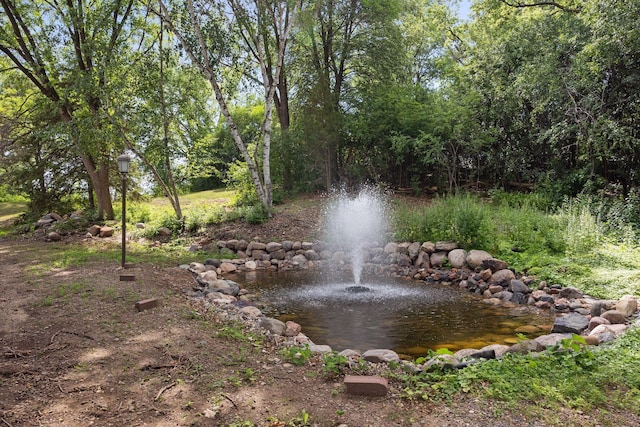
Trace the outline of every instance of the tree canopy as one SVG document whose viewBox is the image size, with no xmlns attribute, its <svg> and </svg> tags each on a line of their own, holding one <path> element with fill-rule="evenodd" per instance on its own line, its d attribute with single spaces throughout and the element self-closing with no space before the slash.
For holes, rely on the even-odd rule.
<svg viewBox="0 0 640 427">
<path fill-rule="evenodd" d="M 179 191 L 190 186 L 220 185 L 244 167 L 256 202 L 270 209 L 274 191 L 306 191 L 370 182 L 420 193 L 434 188 L 447 193 L 471 186 L 500 187 L 544 186 L 561 195 L 608 188 L 626 194 L 638 185 L 640 106 L 640 0 L 474 0 L 471 18 L 461 21 L 455 14 L 455 1 L 417 0 L 273 0 L 75 1 L 0 0 L 0 146 L 3 151 L 0 182 L 30 196 L 36 211 L 74 200 L 92 206 L 95 193 L 99 216 L 113 217 L 113 161 L 124 148 L 135 154 L 139 165 L 138 183 L 170 198 L 179 218 Z"/>
</svg>

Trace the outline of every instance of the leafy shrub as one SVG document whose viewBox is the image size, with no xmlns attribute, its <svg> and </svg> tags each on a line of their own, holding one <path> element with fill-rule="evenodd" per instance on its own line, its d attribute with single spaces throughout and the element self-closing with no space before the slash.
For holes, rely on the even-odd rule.
<svg viewBox="0 0 640 427">
<path fill-rule="evenodd" d="M 297 366 L 302 366 L 306 364 L 310 358 L 312 353 L 307 344 L 303 347 L 299 347 L 295 346 L 285 348 L 281 351 L 286 361 L 293 364 Z"/>
<path fill-rule="evenodd" d="M 151 221 L 151 210 L 148 204 L 135 203 L 127 204 L 127 218 L 128 222 L 135 223 L 146 223 Z"/>
<path fill-rule="evenodd" d="M 243 209 L 243 216 L 245 221 L 251 224 L 261 224 L 269 219 L 269 211 L 263 204 L 259 203 L 254 205 L 248 206 Z"/>
<path fill-rule="evenodd" d="M 334 352 L 325 354 L 323 360 L 323 364 L 322 369 L 325 375 L 329 378 L 333 378 L 341 374 L 346 367 L 348 367 L 348 359 L 344 356 L 338 354 Z"/>
<path fill-rule="evenodd" d="M 235 191 L 235 195 L 232 204 L 239 206 L 249 206 L 257 204 L 258 200 L 258 197 L 252 181 L 249 169 L 245 162 L 237 161 L 230 165 L 227 174 L 227 185 Z"/>
</svg>

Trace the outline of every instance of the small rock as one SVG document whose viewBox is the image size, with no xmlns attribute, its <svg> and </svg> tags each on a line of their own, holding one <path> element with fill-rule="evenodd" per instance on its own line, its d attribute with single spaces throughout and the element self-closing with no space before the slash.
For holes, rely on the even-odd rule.
<svg viewBox="0 0 640 427">
<path fill-rule="evenodd" d="M 172 235 L 172 230 L 167 227 L 161 227 L 157 230 L 157 234 L 160 236 L 164 237 L 168 237 Z"/>
<path fill-rule="evenodd" d="M 300 325 L 295 322 L 291 321 L 287 321 L 285 324 L 286 328 L 285 327 L 284 335 L 290 337 L 294 337 L 298 335 L 301 331 L 302 329 L 301 325 Z"/>
<path fill-rule="evenodd" d="M 100 227 L 99 236 L 99 237 L 104 238 L 108 237 L 112 237 L 114 230 L 112 227 L 104 226 L 102 227 Z"/>
<path fill-rule="evenodd" d="M 255 319 L 259 318 L 262 314 L 261 310 L 258 308 L 254 306 L 247 306 L 240 309 L 240 312 L 250 319 Z"/>
<path fill-rule="evenodd" d="M 638 308 L 638 302 L 636 296 L 626 295 L 620 299 L 616 305 L 616 310 L 622 313 L 627 317 L 632 316 Z"/>
<path fill-rule="evenodd" d="M 539 352 L 544 350 L 545 348 L 541 343 L 535 340 L 527 340 L 513 345 L 506 350 L 506 353 L 523 353 L 521 354 L 532 352 Z"/>
<path fill-rule="evenodd" d="M 56 232 L 49 232 L 47 235 L 47 240 L 52 241 L 58 241 L 62 240 L 62 236 L 58 233 Z"/>
<path fill-rule="evenodd" d="M 612 324 L 623 324 L 626 322 L 627 316 L 623 313 L 617 310 L 609 310 L 603 313 L 599 316 L 607 320 Z"/>
<path fill-rule="evenodd" d="M 564 288 L 559 292 L 560 297 L 568 299 L 574 299 L 581 298 L 584 294 L 579 290 L 575 288 L 571 287 L 566 287 L 568 288 Z"/>
<path fill-rule="evenodd" d="M 488 268 L 494 273 L 495 273 L 501 270 L 505 270 L 508 268 L 508 264 L 504 261 L 493 258 L 483 260 L 482 264 L 483 268 Z"/>
</svg>

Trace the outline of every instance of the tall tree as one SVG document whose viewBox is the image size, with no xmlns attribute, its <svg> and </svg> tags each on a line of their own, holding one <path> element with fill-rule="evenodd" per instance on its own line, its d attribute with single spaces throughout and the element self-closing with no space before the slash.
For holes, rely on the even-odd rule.
<svg viewBox="0 0 640 427">
<path fill-rule="evenodd" d="M 249 169 L 254 187 L 261 203 L 270 211 L 273 202 L 270 158 L 271 148 L 272 118 L 275 95 L 281 76 L 287 44 L 296 14 L 301 7 L 301 1 L 252 1 L 232 0 L 219 2 L 212 0 L 186 0 L 186 7 L 169 9 L 166 4 L 161 2 L 159 13 L 176 36 L 190 61 L 209 81 L 222 114 L 228 124 L 228 128 Z M 258 140 L 245 141 L 239 131 L 229 108 L 230 96 L 236 89 L 236 83 L 230 78 L 237 72 L 244 76 L 252 73 L 247 69 L 240 69 L 248 64 L 260 81 L 265 109 Z M 257 151 L 261 151 L 261 158 L 256 157 Z"/>
<path fill-rule="evenodd" d="M 68 125 L 68 133 L 73 143 L 76 153 L 82 161 L 97 199 L 98 216 L 110 218 L 114 215 L 109 188 L 109 175 L 115 139 L 109 133 L 103 117 L 105 94 L 108 90 L 109 80 L 122 50 L 127 48 L 125 41 L 132 28 L 129 21 L 134 11 L 134 0 L 69 1 L 21 0 L 0 0 L 0 52 L 14 64 L 16 70 L 24 74 L 40 92 L 56 105 L 60 119 Z"/>
</svg>

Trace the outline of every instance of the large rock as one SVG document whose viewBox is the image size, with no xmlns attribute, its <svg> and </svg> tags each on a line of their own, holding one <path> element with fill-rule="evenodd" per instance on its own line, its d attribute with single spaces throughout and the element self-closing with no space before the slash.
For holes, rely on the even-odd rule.
<svg viewBox="0 0 640 427">
<path fill-rule="evenodd" d="M 369 350 L 362 354 L 362 358 L 367 361 L 375 363 L 389 362 L 394 361 L 400 361 L 398 354 L 391 350 L 385 349 L 373 349 Z"/>
<path fill-rule="evenodd" d="M 398 245 L 394 242 L 390 242 L 386 244 L 383 250 L 385 254 L 391 254 L 396 253 L 398 249 Z"/>
<path fill-rule="evenodd" d="M 444 262 L 447 258 L 447 253 L 443 251 L 439 251 L 431 254 L 430 259 L 430 265 L 436 267 L 438 267 L 442 266 Z"/>
<path fill-rule="evenodd" d="M 54 231 L 47 233 L 47 240 L 52 241 L 58 241 L 62 240 L 62 236 L 58 233 Z"/>
<path fill-rule="evenodd" d="M 87 228 L 87 232 L 93 236 L 97 236 L 100 232 L 101 227 L 98 225 L 93 225 Z"/>
<path fill-rule="evenodd" d="M 589 336 L 598 336 L 609 333 L 614 335 L 616 337 L 620 336 L 621 334 L 625 332 L 628 326 L 623 324 L 615 324 L 607 325 L 603 324 L 598 326 L 592 330 L 589 334 Z"/>
<path fill-rule="evenodd" d="M 491 285 L 495 284 L 510 283 L 510 281 L 516 278 L 514 272 L 508 269 L 503 269 L 494 272 L 488 280 L 488 283 Z"/>
<path fill-rule="evenodd" d="M 250 319 L 256 319 L 263 315 L 262 314 L 261 310 L 257 307 L 253 306 L 246 306 L 240 309 L 240 313 Z"/>
<path fill-rule="evenodd" d="M 558 345 L 562 340 L 573 337 L 571 333 L 552 333 L 536 337 L 535 341 L 539 342 L 542 345 L 546 347 Z"/>
<path fill-rule="evenodd" d="M 435 244 L 431 242 L 424 242 L 421 246 L 421 251 L 425 252 L 430 254 L 431 253 L 435 252 Z"/>
<path fill-rule="evenodd" d="M 495 356 L 498 358 L 502 357 L 509 348 L 509 346 L 502 344 L 491 344 L 484 347 L 479 350 L 480 352 L 493 351 L 495 352 Z"/>
<path fill-rule="evenodd" d="M 514 293 L 519 293 L 524 294 L 528 293 L 529 289 L 521 280 L 516 279 L 512 279 L 507 289 Z"/>
<path fill-rule="evenodd" d="M 272 253 L 278 251 L 282 249 L 282 244 L 277 242 L 270 242 L 268 243 L 267 243 L 265 248 L 268 253 Z"/>
<path fill-rule="evenodd" d="M 570 313 L 568 315 L 556 318 L 554 325 L 551 332 L 554 333 L 572 333 L 579 334 L 587 328 L 589 324 L 589 319 L 585 316 L 575 313 Z"/>
<path fill-rule="evenodd" d="M 279 320 L 272 318 L 266 317 L 262 319 L 260 324 L 263 328 L 275 335 L 281 336 L 285 334 L 286 327 L 285 323 Z"/>
<path fill-rule="evenodd" d="M 638 302 L 636 296 L 626 295 L 620 299 L 616 305 L 616 310 L 622 313 L 628 317 L 632 316 L 638 308 Z"/>
<path fill-rule="evenodd" d="M 304 269 L 308 268 L 308 259 L 304 256 L 306 255 L 298 254 L 294 256 L 293 256 L 291 260 L 293 266 L 299 268 Z"/>
<path fill-rule="evenodd" d="M 259 250 L 263 251 L 266 250 L 266 244 L 261 242 L 251 241 L 248 245 L 246 249 L 247 252 L 251 252 L 255 250 Z"/>
<path fill-rule="evenodd" d="M 309 261 L 316 261 L 320 259 L 320 257 L 316 251 L 312 249 L 307 249 L 309 250 L 305 250 L 304 255 Z"/>
<path fill-rule="evenodd" d="M 419 268 L 429 268 L 430 266 L 430 257 L 428 253 L 423 251 L 420 251 L 415 261 L 415 266 Z"/>
<path fill-rule="evenodd" d="M 220 266 L 220 268 L 223 274 L 231 273 L 236 271 L 237 270 L 237 266 L 234 264 L 230 262 L 222 262 Z"/>
<path fill-rule="evenodd" d="M 467 255 L 466 262 L 470 268 L 474 269 L 482 265 L 485 260 L 494 258 L 487 252 L 480 250 L 470 250 Z"/>
<path fill-rule="evenodd" d="M 413 242 L 408 248 L 408 254 L 412 260 L 416 260 L 416 259 L 421 251 L 420 249 L 421 247 L 420 243 L 416 242 Z"/>
<path fill-rule="evenodd" d="M 167 227 L 161 227 L 157 230 L 157 234 L 160 236 L 164 237 L 168 237 L 172 235 L 172 230 Z"/>
<path fill-rule="evenodd" d="M 627 316 L 623 313 L 617 310 L 609 310 L 603 313 L 599 316 L 607 320 L 612 324 L 623 324 L 626 322 Z"/>
<path fill-rule="evenodd" d="M 438 251 L 444 251 L 446 252 L 451 251 L 458 248 L 458 246 L 455 242 L 445 241 L 440 241 L 435 243 L 435 250 Z"/>
<path fill-rule="evenodd" d="M 546 349 L 540 342 L 534 340 L 527 340 L 513 345 L 506 350 L 506 353 L 518 353 L 523 354 L 531 352 L 540 352 Z"/>
<path fill-rule="evenodd" d="M 483 268 L 488 268 L 494 273 L 499 272 L 497 271 L 505 270 L 508 268 L 508 264 L 504 261 L 498 259 L 492 258 L 488 259 L 485 259 L 482 263 Z"/>
<path fill-rule="evenodd" d="M 449 252 L 447 256 L 450 264 L 453 268 L 461 268 L 465 266 L 466 262 L 467 254 L 465 250 L 461 249 L 454 249 Z"/>
<path fill-rule="evenodd" d="M 560 297 L 570 299 L 574 299 L 581 298 L 583 297 L 583 293 L 579 290 L 575 288 L 571 287 L 567 287 L 560 290 L 560 294 L 559 292 Z"/>
<path fill-rule="evenodd" d="M 104 227 L 100 227 L 99 236 L 100 237 L 104 238 L 113 236 L 114 230 L 114 228 L 106 226 L 102 226 Z"/>
<path fill-rule="evenodd" d="M 288 337 L 294 337 L 298 335 L 301 332 L 302 328 L 298 323 L 291 321 L 287 321 L 285 324 L 285 328 L 284 335 Z"/>
<path fill-rule="evenodd" d="M 596 317 L 592 317 L 589 321 L 589 323 L 588 330 L 592 330 L 601 325 L 609 325 L 612 323 L 611 322 L 604 318 L 597 316 Z"/>
</svg>

